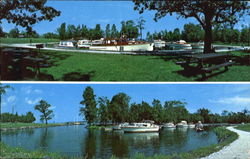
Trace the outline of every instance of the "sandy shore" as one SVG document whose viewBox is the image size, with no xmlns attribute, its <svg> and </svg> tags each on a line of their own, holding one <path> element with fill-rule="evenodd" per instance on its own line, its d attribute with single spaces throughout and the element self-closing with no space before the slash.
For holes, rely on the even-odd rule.
<svg viewBox="0 0 250 159">
<path fill-rule="evenodd" d="M 235 132 L 239 135 L 239 138 L 229 145 L 225 147 L 221 150 L 201 159 L 250 159 L 250 132 L 249 132 L 238 130 L 232 127 L 228 127 L 229 130 Z"/>
</svg>

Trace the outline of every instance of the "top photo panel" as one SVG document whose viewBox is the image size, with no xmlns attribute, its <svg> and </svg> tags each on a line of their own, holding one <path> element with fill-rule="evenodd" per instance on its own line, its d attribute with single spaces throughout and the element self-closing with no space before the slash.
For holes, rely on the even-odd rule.
<svg viewBox="0 0 250 159">
<path fill-rule="evenodd" d="M 164 82 L 231 81 L 250 81 L 250 1 L 231 1 L 197 0 L 193 1 L 185 0 L 179 1 L 165 0 L 97 1 L 66 1 L 38 0 L 34 1 L 18 0 L 0 0 L 0 53 L 1 81 L 101 81 L 110 82 L 114 81 L 129 82 Z"/>
</svg>

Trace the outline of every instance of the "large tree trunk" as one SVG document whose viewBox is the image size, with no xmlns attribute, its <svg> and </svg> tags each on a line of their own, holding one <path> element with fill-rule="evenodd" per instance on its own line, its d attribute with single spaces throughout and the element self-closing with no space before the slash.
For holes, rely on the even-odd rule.
<svg viewBox="0 0 250 159">
<path fill-rule="evenodd" d="M 204 53 L 212 53 L 212 38 L 213 40 L 212 31 L 212 27 L 211 22 L 210 24 L 206 24 L 205 29 L 205 37 L 204 44 L 205 42 L 204 47 Z"/>
<path fill-rule="evenodd" d="M 212 53 L 212 42 L 213 38 L 212 33 L 212 17 L 209 11 L 208 10 L 205 14 L 205 24 L 204 28 L 205 32 L 204 49 L 204 53 Z"/>
<path fill-rule="evenodd" d="M 45 122 L 47 126 L 47 119 L 45 119 Z"/>
</svg>

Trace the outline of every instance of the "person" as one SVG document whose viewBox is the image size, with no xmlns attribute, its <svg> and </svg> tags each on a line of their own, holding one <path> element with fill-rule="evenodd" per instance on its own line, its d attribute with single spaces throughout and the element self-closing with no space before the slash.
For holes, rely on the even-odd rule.
<svg viewBox="0 0 250 159">
<path fill-rule="evenodd" d="M 203 125 L 201 121 L 198 121 L 198 122 L 195 126 L 196 131 L 202 131 L 203 129 Z"/>
</svg>

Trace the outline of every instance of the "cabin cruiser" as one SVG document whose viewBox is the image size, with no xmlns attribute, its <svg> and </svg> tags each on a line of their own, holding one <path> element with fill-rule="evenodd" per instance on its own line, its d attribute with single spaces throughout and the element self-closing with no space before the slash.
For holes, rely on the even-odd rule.
<svg viewBox="0 0 250 159">
<path fill-rule="evenodd" d="M 160 130 L 160 126 L 159 126 L 155 124 L 153 123 L 155 122 L 144 122 L 140 123 L 131 123 L 127 125 L 122 126 L 122 131 L 123 129 L 124 133 L 138 133 L 153 132 L 158 132 Z"/>
<path fill-rule="evenodd" d="M 129 41 L 126 39 L 121 39 L 123 38 L 118 39 L 106 38 L 107 39 L 103 39 L 102 43 L 98 43 L 98 44 L 94 42 L 92 44 L 89 48 L 90 50 L 94 50 L 111 51 L 153 51 L 153 47 L 154 45 L 155 44 L 142 41 Z"/>
<path fill-rule="evenodd" d="M 129 123 L 125 123 L 127 122 L 120 124 L 113 127 L 113 130 L 122 130 L 122 127 L 128 125 L 129 125 Z"/>
<path fill-rule="evenodd" d="M 89 40 L 83 39 L 85 40 L 79 40 L 77 43 L 77 47 L 80 48 L 89 48 L 91 45 L 92 44 L 90 40 Z"/>
<path fill-rule="evenodd" d="M 201 121 L 198 121 L 198 122 L 195 126 L 196 131 L 199 132 L 204 130 L 204 129 L 203 125 Z"/>
<path fill-rule="evenodd" d="M 153 41 L 154 43 L 154 47 L 157 49 L 161 49 L 165 48 L 166 44 L 166 42 L 162 40 L 155 40 Z"/>
<path fill-rule="evenodd" d="M 76 46 L 77 42 L 73 40 L 69 40 L 71 41 L 60 41 L 58 46 L 60 47 L 64 47 L 73 48 L 77 46 L 77 44 Z"/>
<path fill-rule="evenodd" d="M 179 41 L 171 43 L 169 43 L 167 44 L 170 49 L 175 50 L 191 50 L 192 48 L 191 44 L 188 43 L 184 40 L 179 40 Z"/>
<path fill-rule="evenodd" d="M 175 123 L 170 122 L 163 125 L 164 128 L 169 128 L 167 129 L 171 128 L 175 128 L 177 127 L 173 124 Z"/>
<path fill-rule="evenodd" d="M 185 120 L 181 121 L 181 122 L 176 124 L 176 127 L 179 128 L 187 128 L 188 126 L 187 121 L 183 121 Z"/>
</svg>

